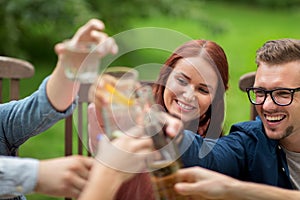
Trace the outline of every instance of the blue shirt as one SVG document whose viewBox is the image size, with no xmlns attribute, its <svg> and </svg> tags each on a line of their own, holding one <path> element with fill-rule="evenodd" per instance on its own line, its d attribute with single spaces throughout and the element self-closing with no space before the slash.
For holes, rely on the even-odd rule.
<svg viewBox="0 0 300 200">
<path fill-rule="evenodd" d="M 220 138 L 216 140 L 203 138 L 189 131 L 184 131 L 184 137 L 179 147 L 180 151 L 182 155 L 181 159 L 185 167 L 198 166 L 204 167 L 233 177 L 242 180 L 277 186 L 284 188 L 292 189 L 292 185 L 289 178 L 289 172 L 284 151 L 283 151 L 279 145 L 278 140 L 269 139 L 265 134 L 262 121 L 258 118 L 254 121 L 239 123 L 232 126 L 229 135 Z"/>
<path fill-rule="evenodd" d="M 71 106 L 64 112 L 57 112 L 54 107 L 50 103 L 47 96 L 46 91 L 46 84 L 48 79 L 45 79 L 41 85 L 38 90 L 28 97 L 18 101 L 12 101 L 8 103 L 0 104 L 0 155 L 5 155 L 12 156 L 16 155 L 16 151 L 19 147 L 22 144 L 31 137 L 36 135 L 44 131 L 61 119 L 66 117 L 72 113 L 75 103 Z"/>
<path fill-rule="evenodd" d="M 76 105 L 76 101 L 64 112 L 57 111 L 51 104 L 48 99 L 46 92 L 46 84 L 49 78 L 46 78 L 40 86 L 38 90 L 31 95 L 21 100 L 8 102 L 4 104 L 0 104 L 0 155 L 11 156 L 15 156 L 18 147 L 31 137 L 36 135 L 44 131 L 61 119 L 65 118 L 71 114 Z M 11 160 L 10 165 L 16 164 L 16 167 L 8 169 L 7 167 L 2 167 L 0 179 L 2 185 L 10 186 L 15 185 L 12 189 L 18 188 L 20 184 L 26 190 L 20 191 L 20 194 L 30 192 L 30 188 L 36 184 L 36 177 L 29 174 L 37 174 L 37 167 L 28 167 L 31 166 L 37 166 L 37 162 L 26 162 L 29 160 Z M 7 171 L 14 169 L 20 171 L 14 171 L 14 174 L 19 174 L 26 173 L 23 177 L 28 177 L 25 179 L 14 179 L 20 181 L 14 181 L 9 177 L 12 177 L 11 172 Z M 10 190 L 6 191 L 4 187 L 0 187 L 0 194 L 10 194 Z M 25 199 L 25 196 L 20 196 L 13 199 Z M 27 167 L 17 167 L 22 165 Z M 33 171 L 28 172 L 28 168 Z M 2 162 L 5 158 L 1 158 Z M 24 181 L 24 184 L 19 182 Z"/>
</svg>

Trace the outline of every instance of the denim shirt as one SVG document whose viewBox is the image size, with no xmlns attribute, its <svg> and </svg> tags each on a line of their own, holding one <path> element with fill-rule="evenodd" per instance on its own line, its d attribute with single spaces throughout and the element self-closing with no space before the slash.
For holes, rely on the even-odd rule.
<svg viewBox="0 0 300 200">
<path fill-rule="evenodd" d="M 37 91 L 31 95 L 21 100 L 8 102 L 0 105 L 0 155 L 11 156 L 15 156 L 16 152 L 20 145 L 27 141 L 31 137 L 36 135 L 44 131 L 53 125 L 61 119 L 65 118 L 72 113 L 76 105 L 76 101 L 64 112 L 60 112 L 55 109 L 50 103 L 46 93 L 46 84 L 49 78 L 46 78 L 42 83 Z M 0 180 L 2 185 L 5 180 L 5 175 L 9 175 L 9 172 L 2 171 L 2 177 Z M 31 180 L 29 177 L 26 181 L 29 185 L 32 181 L 36 182 L 36 177 L 32 177 Z M 21 171 L 15 173 L 20 174 L 24 173 L 24 168 L 17 168 Z M 14 199 L 25 199 L 23 196 Z M 27 165 L 30 164 L 32 165 L 32 162 L 27 162 Z M 0 190 L 5 190 L 1 186 Z M 36 168 L 32 168 L 32 170 L 36 170 Z"/>
<path fill-rule="evenodd" d="M 236 124 L 231 127 L 230 134 L 215 140 L 203 138 L 189 131 L 184 131 L 184 137 L 178 148 L 182 154 L 182 161 L 185 167 L 198 166 L 204 167 L 233 177 L 242 180 L 277 186 L 284 188 L 292 189 L 292 185 L 289 178 L 289 172 L 284 151 L 283 151 L 279 145 L 278 140 L 269 139 L 265 134 L 262 122 L 257 116 L 255 121 L 244 122 Z"/>
<path fill-rule="evenodd" d="M 46 94 L 46 85 L 48 78 L 42 83 L 38 90 L 28 97 L 18 101 L 13 101 L 6 103 L 0 105 L 0 155 L 4 155 L 15 156 L 17 148 L 31 137 L 36 135 L 44 131 L 61 119 L 66 117 L 72 113 L 75 103 L 71 106 L 64 112 L 57 112 L 54 107 L 50 103 Z"/>
</svg>

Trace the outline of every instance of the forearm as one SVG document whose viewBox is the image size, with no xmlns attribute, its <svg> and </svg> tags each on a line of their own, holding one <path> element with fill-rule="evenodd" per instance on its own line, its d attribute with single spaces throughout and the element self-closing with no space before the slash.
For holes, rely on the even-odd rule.
<svg viewBox="0 0 300 200">
<path fill-rule="evenodd" d="M 122 176 L 120 173 L 111 168 L 105 166 L 99 163 L 94 163 L 88 182 L 80 196 L 78 200 L 94 200 L 103 199 L 107 200 L 114 199 L 114 197 L 116 193 L 123 181 Z M 94 161 L 97 162 L 99 161 Z"/>
<path fill-rule="evenodd" d="M 254 183 L 237 181 L 239 182 L 234 183 L 231 187 L 229 187 L 227 195 L 229 197 L 226 199 L 230 199 L 257 200 L 283 200 L 287 199 L 292 200 L 299 200 L 300 198 L 300 191 L 293 190 L 289 190 L 272 186 Z"/>
<path fill-rule="evenodd" d="M 58 59 L 57 65 L 55 69 L 50 77 L 48 82 L 47 85 L 47 95 L 49 99 L 50 102 L 55 109 L 59 111 L 65 111 L 72 103 L 75 99 L 77 95 L 77 93 L 79 89 L 80 83 L 76 82 L 70 80 L 66 77 L 64 72 L 63 63 L 60 58 Z M 59 57 L 63 57 L 61 55 Z"/>
<path fill-rule="evenodd" d="M 13 101 L 0 105 L 0 116 L 1 120 L 0 129 L 3 131 L 0 131 L 0 155 L 15 155 L 14 151 L 29 138 L 40 133 L 44 131 L 50 127 L 59 120 L 64 118 L 68 116 L 72 113 L 75 106 L 76 106 L 75 101 L 68 109 L 63 112 L 58 112 L 51 104 L 47 96 L 46 88 L 49 78 L 46 78 L 39 87 L 39 89 L 31 95 L 21 100 L 17 101 Z"/>
<path fill-rule="evenodd" d="M 69 59 L 73 59 L 72 66 L 79 69 L 84 62 L 83 58 L 75 55 L 71 56 L 72 57 L 67 56 L 68 52 L 70 53 L 70 49 L 68 48 L 66 43 L 62 42 L 55 45 L 55 51 L 58 56 L 58 60 L 56 68 L 52 74 L 47 87 L 47 94 L 50 101 L 53 106 L 59 111 L 63 111 L 73 102 L 76 95 L 79 89 L 79 82 L 69 80 L 64 73 L 64 69 L 65 65 L 69 63 Z M 118 48 L 113 39 L 112 38 L 108 39 L 108 36 L 102 32 L 104 28 L 104 25 L 102 21 L 96 19 L 92 19 L 84 25 L 79 28 L 71 39 L 70 38 L 71 43 L 75 45 L 75 48 L 79 48 L 79 43 L 84 41 L 85 42 L 94 42 L 98 47 L 100 43 L 105 45 L 101 45 L 101 51 L 97 48 L 96 52 L 97 52 L 99 59 L 109 53 L 117 53 Z M 107 44 L 103 42 L 108 41 Z"/>
</svg>

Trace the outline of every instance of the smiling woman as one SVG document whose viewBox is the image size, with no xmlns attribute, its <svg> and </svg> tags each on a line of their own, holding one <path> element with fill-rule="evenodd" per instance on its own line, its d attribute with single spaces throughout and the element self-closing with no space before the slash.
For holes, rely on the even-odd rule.
<svg viewBox="0 0 300 200">
<path fill-rule="evenodd" d="M 158 80 L 153 89 L 157 103 L 161 105 L 168 112 L 180 118 L 185 124 L 185 128 L 190 130 L 203 136 L 207 135 L 210 123 L 214 123 L 214 129 L 209 133 L 213 137 L 217 137 L 221 135 L 222 125 L 224 118 L 224 94 L 228 87 L 228 64 L 226 56 L 222 48 L 214 42 L 206 40 L 193 40 L 184 44 L 175 51 L 169 58 L 161 69 Z M 211 120 L 212 116 L 215 120 Z"/>
<path fill-rule="evenodd" d="M 215 71 L 211 68 L 209 63 L 207 63 L 204 59 L 197 57 L 192 57 L 179 60 L 175 68 L 170 75 L 168 80 L 166 86 L 164 93 L 164 103 L 168 111 L 172 114 L 180 118 L 186 124 L 186 128 L 188 128 L 189 122 L 196 119 L 200 120 L 204 118 L 207 111 L 215 95 L 216 90 L 218 81 Z"/>
<path fill-rule="evenodd" d="M 167 112 L 179 118 L 183 121 L 185 128 L 191 130 L 195 133 L 204 137 L 219 138 L 222 134 L 222 125 L 224 118 L 224 94 L 228 87 L 228 64 L 226 56 L 222 48 L 214 42 L 206 40 L 192 40 L 182 45 L 170 56 L 162 67 L 158 79 L 154 85 L 153 90 L 156 102 Z M 140 173 L 131 180 L 122 185 L 117 194 L 116 199 L 125 199 L 136 200 L 141 199 L 150 200 L 154 199 L 153 192 L 150 179 L 147 173 Z"/>
</svg>

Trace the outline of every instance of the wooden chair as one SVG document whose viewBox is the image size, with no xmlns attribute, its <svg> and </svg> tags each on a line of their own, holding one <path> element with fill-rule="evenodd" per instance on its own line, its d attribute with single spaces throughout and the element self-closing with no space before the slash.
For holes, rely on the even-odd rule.
<svg viewBox="0 0 300 200">
<path fill-rule="evenodd" d="M 65 120 L 65 156 L 73 155 L 77 154 L 78 155 L 84 155 L 91 156 L 91 154 L 88 149 L 88 138 L 87 115 L 87 108 L 89 103 L 88 96 L 89 86 L 90 88 L 91 84 L 81 84 L 80 89 L 78 95 L 79 96 L 78 103 L 77 107 L 72 115 L 68 116 Z M 65 200 L 72 200 L 72 198 L 65 198 Z"/>
<path fill-rule="evenodd" d="M 253 85 L 255 80 L 255 76 L 256 72 L 250 72 L 248 73 L 247 73 L 241 76 L 239 80 L 239 88 L 244 92 L 246 92 L 246 88 L 254 86 Z M 250 106 L 250 118 L 251 120 L 255 120 L 256 115 L 257 117 L 257 112 L 254 105 L 252 103 Z"/>
<path fill-rule="evenodd" d="M 78 94 L 79 98 L 78 101 L 78 105 L 74 113 L 65 119 L 65 156 L 67 156 L 75 154 L 82 155 L 86 155 L 90 156 L 91 155 L 89 151 L 88 150 L 88 140 L 87 135 L 88 137 L 87 116 L 87 107 L 89 103 L 88 96 L 89 86 L 90 88 L 91 84 L 81 84 L 80 89 Z M 73 147 L 75 145 L 76 145 L 77 143 L 77 147 L 75 151 Z M 77 140 L 73 139 L 76 135 Z"/>
<path fill-rule="evenodd" d="M 9 99 L 7 100 L 15 100 L 19 99 L 20 91 L 20 80 L 24 78 L 28 78 L 33 76 L 35 71 L 34 66 L 30 63 L 24 60 L 10 57 L 2 56 L 0 56 L 0 103 L 4 102 L 3 94 L 6 87 L 7 89 L 8 87 L 9 93 Z M 3 83 L 6 78 L 8 81 L 8 85 L 7 87 L 5 86 L 7 85 Z"/>
<path fill-rule="evenodd" d="M 20 80 L 25 78 L 29 78 L 33 76 L 35 71 L 34 66 L 30 63 L 26 61 L 21 59 L 3 56 L 0 56 L 0 103 L 2 103 L 13 100 L 18 100 L 20 97 Z M 9 92 L 8 98 L 4 97 L 5 95 L 4 96 L 5 90 Z"/>
</svg>

